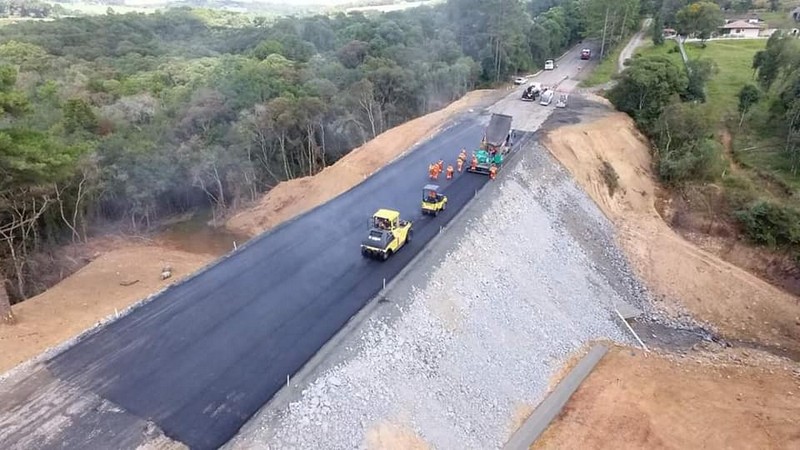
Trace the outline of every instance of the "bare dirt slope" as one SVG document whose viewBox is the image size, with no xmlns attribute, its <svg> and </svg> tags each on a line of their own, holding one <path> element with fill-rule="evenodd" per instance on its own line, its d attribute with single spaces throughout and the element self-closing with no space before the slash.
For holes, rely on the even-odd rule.
<svg viewBox="0 0 800 450">
<path fill-rule="evenodd" d="M 258 204 L 235 215 L 227 222 L 226 227 L 233 232 L 253 236 L 314 208 L 348 190 L 405 152 L 417 143 L 435 134 L 453 115 L 479 104 L 497 93 L 490 90 L 472 91 L 462 98 L 443 109 L 410 121 L 384 132 L 364 145 L 354 150 L 335 163 L 314 176 L 300 178 L 280 183 L 266 194 Z"/>
<path fill-rule="evenodd" d="M 719 353 L 696 354 L 691 357 L 672 357 L 623 348 L 616 348 L 611 350 L 573 396 L 559 416 L 531 449 L 556 448 L 613 448 L 617 449 L 638 448 L 734 448 L 787 449 L 800 447 L 800 373 L 787 368 L 785 361 L 771 356 L 730 351 Z"/>
<path fill-rule="evenodd" d="M 103 254 L 74 274 L 40 295 L 12 307 L 16 320 L 15 325 L 0 325 L 0 374 L 19 364 L 91 327 L 103 318 L 113 314 L 192 273 L 209 262 L 214 256 L 196 254 L 147 245 L 125 245 L 121 248 Z M 172 266 L 173 276 L 163 282 L 160 278 L 161 270 L 166 263 Z"/>
<path fill-rule="evenodd" d="M 797 299 L 757 277 L 688 242 L 673 231 L 659 215 L 655 207 L 658 188 L 651 169 L 651 160 L 647 141 L 639 134 L 630 118 L 622 113 L 612 113 L 607 117 L 588 123 L 561 127 L 549 132 L 544 142 L 552 154 L 561 161 L 613 222 L 617 225 L 620 243 L 641 277 L 661 298 L 662 309 L 675 315 L 687 309 L 695 318 L 714 325 L 727 339 L 748 341 L 779 348 L 794 355 L 800 355 L 800 305 Z M 603 161 L 611 165 L 618 176 L 618 188 L 612 196 L 601 172 Z"/>
</svg>

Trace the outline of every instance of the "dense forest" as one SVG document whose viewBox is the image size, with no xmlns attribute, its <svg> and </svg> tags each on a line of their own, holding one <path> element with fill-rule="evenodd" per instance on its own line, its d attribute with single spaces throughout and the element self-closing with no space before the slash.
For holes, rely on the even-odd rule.
<svg viewBox="0 0 800 450">
<path fill-rule="evenodd" d="M 0 173 L 0 255 L 11 299 L 15 302 L 42 291 L 31 256 L 61 244 L 82 242 L 103 227 L 146 233 L 167 217 L 207 206 L 218 216 L 255 198 L 284 180 L 313 174 L 386 129 L 446 105 L 476 86 L 506 81 L 515 73 L 535 70 L 545 59 L 556 57 L 583 36 L 604 33 L 609 44 L 638 26 L 639 0 L 621 2 L 577 0 L 452 0 L 440 5 L 370 16 L 359 13 L 246 21 L 220 26 L 209 13 L 183 8 L 152 14 L 121 14 L 25 22 L 0 28 Z"/>
</svg>

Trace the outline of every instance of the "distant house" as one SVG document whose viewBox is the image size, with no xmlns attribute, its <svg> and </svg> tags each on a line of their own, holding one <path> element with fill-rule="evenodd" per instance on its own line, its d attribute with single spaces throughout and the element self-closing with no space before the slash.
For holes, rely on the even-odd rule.
<svg viewBox="0 0 800 450">
<path fill-rule="evenodd" d="M 745 20 L 736 20 L 719 27 L 722 36 L 738 37 L 743 38 L 758 38 L 761 32 L 762 27 L 758 24 L 752 24 Z"/>
<path fill-rule="evenodd" d="M 737 21 L 741 20 L 751 24 L 758 24 L 763 22 L 759 15 L 755 13 L 750 13 L 743 15 L 733 15 L 727 16 L 725 22 L 726 24 Z"/>
</svg>

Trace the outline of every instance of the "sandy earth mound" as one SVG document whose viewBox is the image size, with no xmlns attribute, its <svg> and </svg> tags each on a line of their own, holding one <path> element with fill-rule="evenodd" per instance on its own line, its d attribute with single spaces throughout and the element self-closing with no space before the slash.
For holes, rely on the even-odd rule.
<svg viewBox="0 0 800 450">
<path fill-rule="evenodd" d="M 214 256 L 189 253 L 152 246 L 129 245 L 102 255 L 74 274 L 47 291 L 12 307 L 17 322 L 10 326 L 0 326 L 0 374 L 5 371 L 74 336 L 91 327 L 103 318 L 115 313 L 194 272 L 212 260 Z M 167 263 L 173 268 L 172 277 L 166 280 L 160 280 L 161 270 Z"/>
<path fill-rule="evenodd" d="M 258 204 L 233 216 L 225 225 L 232 232 L 253 236 L 314 208 L 350 189 L 421 141 L 433 135 L 454 115 L 480 103 L 496 92 L 491 90 L 480 90 L 471 92 L 442 110 L 420 117 L 388 130 L 359 148 L 355 149 L 335 163 L 314 176 L 295 179 L 280 183 L 265 195 Z"/>
<path fill-rule="evenodd" d="M 800 435 L 797 421 L 800 416 L 800 373 L 789 370 L 779 358 L 743 352 L 706 353 L 682 358 L 643 353 L 637 350 L 617 348 L 611 350 L 573 396 L 559 417 L 531 448 L 591 449 L 596 448 L 742 448 L 779 449 L 800 448 Z"/>
<path fill-rule="evenodd" d="M 613 222 L 617 225 L 620 243 L 641 277 L 662 298 L 661 306 L 669 313 L 677 314 L 685 308 L 697 318 L 714 325 L 726 338 L 757 342 L 783 348 L 800 355 L 800 305 L 796 298 L 708 252 L 700 249 L 679 236 L 662 220 L 655 207 L 657 185 L 651 169 L 651 160 L 647 140 L 639 134 L 630 118 L 621 112 L 590 123 L 562 127 L 549 132 L 544 142 L 554 156 L 561 161 Z M 612 196 L 600 169 L 605 161 L 618 173 L 618 188 Z"/>
</svg>

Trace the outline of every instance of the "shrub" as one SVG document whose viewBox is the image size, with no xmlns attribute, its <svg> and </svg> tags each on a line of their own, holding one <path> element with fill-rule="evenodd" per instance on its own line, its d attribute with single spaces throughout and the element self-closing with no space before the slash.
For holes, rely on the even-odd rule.
<svg viewBox="0 0 800 450">
<path fill-rule="evenodd" d="M 716 160 L 717 150 L 715 142 L 705 139 L 699 142 L 680 146 L 668 152 L 661 154 L 658 163 L 658 172 L 661 179 L 665 182 L 671 184 L 680 184 L 690 180 L 705 181 L 713 179 L 716 175 L 718 165 Z"/>
<path fill-rule="evenodd" d="M 619 178 L 617 173 L 613 167 L 610 163 L 606 161 L 602 161 L 602 165 L 600 169 L 601 176 L 602 176 L 608 188 L 610 197 L 613 197 L 615 193 L 619 186 Z"/>
<path fill-rule="evenodd" d="M 692 180 L 709 180 L 714 178 L 719 170 L 718 156 L 718 144 L 713 140 L 712 123 L 708 115 L 703 108 L 690 104 L 677 103 L 667 106 L 652 127 L 650 133 L 658 150 L 658 172 L 662 181 L 672 184 L 679 184 Z"/>
<path fill-rule="evenodd" d="M 762 200 L 752 204 L 749 208 L 734 212 L 736 218 L 743 226 L 749 238 L 758 243 L 771 246 L 790 245 L 800 245 L 800 211 L 793 208 Z"/>
</svg>

